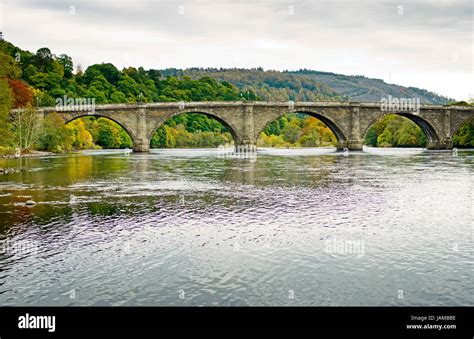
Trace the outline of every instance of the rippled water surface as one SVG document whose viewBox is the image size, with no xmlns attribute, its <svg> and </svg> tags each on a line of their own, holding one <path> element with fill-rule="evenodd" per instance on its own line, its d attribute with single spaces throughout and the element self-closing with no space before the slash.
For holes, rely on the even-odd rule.
<svg viewBox="0 0 474 339">
<path fill-rule="evenodd" d="M 23 172 L 0 175 L 0 305 L 474 305 L 473 240 L 474 201 L 473 197 L 474 151 L 443 152 L 420 150 L 389 150 L 373 149 L 345 154 L 326 149 L 278 150 L 263 149 L 255 158 L 241 158 L 211 150 L 162 150 L 148 155 L 93 151 L 78 154 L 40 158 L 0 160 L 0 168 L 24 168 Z M 37 205 L 27 206 L 28 199 Z"/>
</svg>

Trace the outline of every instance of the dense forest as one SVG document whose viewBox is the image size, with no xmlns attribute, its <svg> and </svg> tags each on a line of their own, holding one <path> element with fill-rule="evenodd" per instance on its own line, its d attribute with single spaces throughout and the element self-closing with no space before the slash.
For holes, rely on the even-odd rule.
<svg viewBox="0 0 474 339">
<path fill-rule="evenodd" d="M 202 77 L 210 77 L 220 82 L 225 82 L 233 84 L 244 93 L 254 93 L 263 100 L 268 101 L 342 101 L 345 99 L 331 88 L 308 77 L 271 70 L 265 71 L 261 68 L 253 69 L 237 69 L 192 68 L 187 70 L 171 69 L 165 69 L 160 72 L 165 76 L 181 77 L 189 77 L 194 79 L 198 79 Z"/>
<path fill-rule="evenodd" d="M 165 76 L 172 76 L 181 77 L 188 76 L 194 79 L 198 79 L 205 76 L 211 77 L 219 81 L 225 81 L 237 86 L 242 92 L 251 91 L 257 94 L 262 100 L 269 101 L 340 101 L 363 102 L 377 102 L 382 98 L 391 97 L 419 98 L 421 103 L 434 104 L 446 104 L 454 100 L 426 90 L 412 87 L 405 87 L 393 84 L 389 84 L 380 79 L 373 79 L 358 75 L 354 76 L 302 69 L 295 71 L 284 71 L 264 70 L 260 68 L 247 69 L 233 68 L 228 69 L 222 68 L 196 68 L 180 69 L 168 68 L 160 71 Z"/>
<path fill-rule="evenodd" d="M 120 126 L 109 119 L 90 116 L 65 124 L 58 114 L 48 114 L 43 124 L 39 124 L 34 113 L 35 107 L 55 106 L 57 98 L 94 98 L 97 104 L 114 103 L 132 103 L 143 102 L 257 100 L 270 96 L 279 100 L 342 100 L 341 96 L 326 85 L 295 76 L 289 81 L 278 72 L 270 72 L 261 80 L 263 85 L 255 87 L 245 85 L 245 75 L 240 83 L 234 80 L 239 77 L 239 70 L 233 70 L 228 81 L 207 75 L 197 78 L 175 72 L 172 76 L 169 71 L 129 67 L 120 70 L 110 63 L 94 64 L 83 70 L 79 64 L 75 69 L 71 57 L 64 54 L 56 56 L 47 48 L 41 48 L 35 53 L 23 50 L 2 39 L 0 46 L 0 154 L 11 154 L 17 149 L 27 152 L 34 149 L 58 152 L 94 148 L 129 148 L 133 146 L 130 138 Z M 227 128 L 215 120 L 203 114 L 190 113 L 173 117 L 158 129 L 151 141 L 151 147 L 215 147 L 221 144 L 232 142 L 232 136 Z M 259 137 L 258 145 L 276 147 L 299 147 L 335 145 L 336 139 L 328 127 L 315 118 L 302 114 L 288 114 L 269 124 Z M 408 119 L 398 116 L 389 115 L 377 122 L 367 133 L 366 144 L 374 146 L 424 146 L 427 140 L 420 128 Z M 456 147 L 474 147 L 474 122 L 462 127 L 454 137 Z M 10 112 L 12 108 L 27 108 L 23 112 L 11 117 Z"/>
</svg>

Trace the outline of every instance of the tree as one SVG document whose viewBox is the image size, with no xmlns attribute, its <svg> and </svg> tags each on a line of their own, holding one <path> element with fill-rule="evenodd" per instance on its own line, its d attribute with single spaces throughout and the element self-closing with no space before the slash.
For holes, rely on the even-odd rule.
<svg viewBox="0 0 474 339">
<path fill-rule="evenodd" d="M 10 119 L 10 112 L 12 105 L 12 94 L 7 80 L 0 78 L 0 146 L 5 147 L 12 146 L 13 140 L 12 125 Z"/>
<path fill-rule="evenodd" d="M 76 119 L 65 126 L 70 130 L 71 134 L 71 144 L 74 149 L 89 149 L 94 147 L 93 140 L 91 133 L 87 130 L 84 121 L 81 119 Z"/>
<path fill-rule="evenodd" d="M 7 147 L 12 147 L 15 143 L 15 136 L 13 132 L 13 125 L 10 118 L 10 112 L 15 104 L 20 104 L 22 95 L 23 93 L 20 88 L 15 86 L 14 90 L 12 90 L 11 83 L 17 85 L 17 79 L 21 76 L 21 71 L 15 60 L 10 56 L 0 52 L 0 146 Z"/>
<path fill-rule="evenodd" d="M 129 136 L 121 126 L 114 122 L 108 119 L 104 118 L 98 118 L 97 121 L 97 128 L 94 141 L 96 144 L 104 148 L 132 148 L 132 142 Z"/>
<path fill-rule="evenodd" d="M 124 75 L 121 79 L 117 84 L 117 89 L 123 93 L 124 93 L 127 98 L 129 102 L 135 102 L 141 92 L 139 87 L 137 83 L 134 79 L 127 75 Z"/>
<path fill-rule="evenodd" d="M 266 135 L 280 135 L 281 131 L 280 124 L 278 120 L 276 120 L 272 122 L 265 128 L 265 131 Z M 283 118 L 278 118 L 280 119 L 284 118 L 282 117 Z"/>
<path fill-rule="evenodd" d="M 82 77 L 83 75 L 83 69 L 81 64 L 78 64 L 76 68 L 76 77 Z"/>
<path fill-rule="evenodd" d="M 154 83 L 156 87 L 158 87 L 160 83 L 161 76 L 161 72 L 159 70 L 151 69 L 147 71 L 146 71 L 148 75 L 149 79 L 151 79 Z"/>
<path fill-rule="evenodd" d="M 396 139 L 396 145 L 401 147 L 405 147 L 426 146 L 426 138 L 424 134 L 420 128 L 414 123 L 407 119 L 405 119 L 400 126 L 397 126 Z"/>
<path fill-rule="evenodd" d="M 298 142 L 303 146 L 312 146 L 310 147 L 325 145 L 335 145 L 336 141 L 336 138 L 331 130 L 322 122 L 314 117 L 310 116 L 308 117 L 304 117 L 302 122 L 303 126 L 301 132 L 301 136 Z"/>
<path fill-rule="evenodd" d="M 53 66 L 52 66 L 54 59 L 53 60 L 53 55 L 49 48 L 44 47 L 37 50 L 36 55 L 35 55 L 33 60 L 34 64 L 38 69 L 41 73 L 42 72 L 46 73 L 52 70 Z"/>
<path fill-rule="evenodd" d="M 13 127 L 13 131 L 15 138 L 15 144 L 21 151 L 25 150 L 29 150 L 32 146 L 37 140 L 40 129 L 39 121 L 37 113 L 30 104 L 26 109 L 16 112 L 14 116 Z"/>
<path fill-rule="evenodd" d="M 166 144 L 166 130 L 164 126 L 161 126 L 153 135 L 150 144 L 151 148 L 164 148 Z"/>
<path fill-rule="evenodd" d="M 58 58 L 59 63 L 63 66 L 64 73 L 64 77 L 67 78 L 72 78 L 73 76 L 73 72 L 74 68 L 72 58 L 69 56 L 65 54 L 61 54 Z"/>
<path fill-rule="evenodd" d="M 33 92 L 33 102 L 36 107 L 42 107 L 55 106 L 56 103 L 54 98 L 51 96 L 45 91 L 43 91 L 39 89 L 34 89 Z"/>
<path fill-rule="evenodd" d="M 22 76 L 23 80 L 28 81 L 26 82 L 31 82 L 31 80 L 30 79 L 38 73 L 38 69 L 32 64 L 29 64 L 23 71 Z"/>
<path fill-rule="evenodd" d="M 390 129 L 385 129 L 382 134 L 377 137 L 377 145 L 381 147 L 390 147 L 394 145 L 394 137 Z"/>
<path fill-rule="evenodd" d="M 13 79 L 9 79 L 8 82 L 12 92 L 13 108 L 25 107 L 29 104 L 32 104 L 33 97 L 33 93 L 31 89 L 21 80 Z"/>
<path fill-rule="evenodd" d="M 127 98 L 124 93 L 123 93 L 119 91 L 114 91 L 110 96 L 110 101 L 114 103 L 125 103 L 127 102 Z"/>
<path fill-rule="evenodd" d="M 59 114 L 54 112 L 49 114 L 44 120 L 43 128 L 38 139 L 38 148 L 42 150 L 54 152 L 61 152 L 68 151 L 72 150 L 72 134 L 70 129 L 66 127 L 64 121 Z"/>
<path fill-rule="evenodd" d="M 290 143 L 296 143 L 300 137 L 301 135 L 301 129 L 296 120 L 293 120 L 287 125 L 285 127 L 282 131 L 282 133 L 284 140 Z"/>
<path fill-rule="evenodd" d="M 101 75 L 111 84 L 114 85 L 119 81 L 120 77 L 120 72 L 113 64 L 109 63 L 104 63 L 100 64 L 95 64 L 88 67 L 84 73 L 83 79 L 86 84 L 89 84 L 96 76 Z"/>
<path fill-rule="evenodd" d="M 370 146 L 375 147 L 377 146 L 377 140 L 378 136 L 377 131 L 374 127 L 370 127 L 365 137 L 365 144 Z"/>
<path fill-rule="evenodd" d="M 18 65 L 16 61 L 10 56 L 1 52 L 0 53 L 0 78 L 18 79 L 21 75 L 21 70 Z"/>
<path fill-rule="evenodd" d="M 471 147 L 469 148 L 474 147 L 474 119 L 471 119 L 471 120 L 463 124 L 453 136 L 453 146 L 462 148 Z"/>
</svg>

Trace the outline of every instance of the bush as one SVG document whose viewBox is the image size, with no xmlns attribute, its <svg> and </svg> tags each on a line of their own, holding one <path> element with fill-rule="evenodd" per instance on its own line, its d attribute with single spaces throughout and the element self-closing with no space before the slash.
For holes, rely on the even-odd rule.
<svg viewBox="0 0 474 339">
<path fill-rule="evenodd" d="M 0 146 L 0 156 L 4 156 L 15 155 L 16 151 L 15 152 L 15 148 L 11 147 L 6 147 Z"/>
</svg>

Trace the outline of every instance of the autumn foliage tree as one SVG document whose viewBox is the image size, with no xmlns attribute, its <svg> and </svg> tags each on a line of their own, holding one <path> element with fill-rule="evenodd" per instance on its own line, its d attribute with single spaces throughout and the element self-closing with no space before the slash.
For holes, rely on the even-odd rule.
<svg viewBox="0 0 474 339">
<path fill-rule="evenodd" d="M 21 71 L 16 62 L 12 57 L 0 51 L 0 149 L 0 154 L 6 154 L 13 153 L 14 139 L 14 135 L 12 131 L 12 125 L 10 117 L 10 111 L 14 104 L 14 94 L 9 82 L 19 78 Z"/>
<path fill-rule="evenodd" d="M 33 94 L 31 88 L 23 81 L 19 79 L 8 79 L 8 83 L 11 89 L 13 102 L 12 103 L 13 108 L 18 108 L 25 107 L 29 104 L 32 104 Z"/>
</svg>

